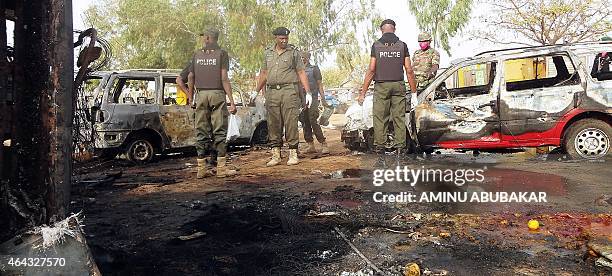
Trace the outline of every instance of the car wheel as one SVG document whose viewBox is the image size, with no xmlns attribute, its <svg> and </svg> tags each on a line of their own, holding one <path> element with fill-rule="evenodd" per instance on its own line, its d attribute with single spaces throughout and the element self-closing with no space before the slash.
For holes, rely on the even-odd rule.
<svg viewBox="0 0 612 276">
<path fill-rule="evenodd" d="M 610 155 L 611 151 L 610 152 L 612 133 L 612 128 L 610 125 L 603 121 L 595 119 L 585 119 L 574 123 L 568 130 L 564 142 L 564 146 L 569 156 L 575 159 L 595 159 L 605 157 L 606 155 Z"/>
<path fill-rule="evenodd" d="M 100 159 L 105 161 L 114 159 L 120 152 L 116 149 L 104 149 L 100 151 L 99 157 Z"/>
<path fill-rule="evenodd" d="M 264 144 L 268 143 L 268 130 L 267 123 L 263 122 L 258 125 L 255 130 L 252 136 L 251 140 L 251 144 L 255 145 L 258 144 Z"/>
<path fill-rule="evenodd" d="M 133 162 L 141 164 L 149 162 L 152 160 L 155 153 L 154 148 L 151 142 L 146 139 L 142 138 L 136 138 L 131 141 L 128 146 L 126 154 L 128 159 Z"/>
</svg>

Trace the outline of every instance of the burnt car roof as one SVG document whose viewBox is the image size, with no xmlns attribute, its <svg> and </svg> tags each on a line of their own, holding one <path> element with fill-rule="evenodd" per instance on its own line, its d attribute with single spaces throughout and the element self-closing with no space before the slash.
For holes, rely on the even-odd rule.
<svg viewBox="0 0 612 276">
<path fill-rule="evenodd" d="M 137 77 L 147 77 L 152 75 L 171 76 L 175 77 L 179 75 L 181 71 L 180 69 L 130 69 L 126 70 L 118 70 L 104 71 L 100 71 L 93 73 L 93 75 L 104 76 L 102 75 L 114 74 L 127 75 Z"/>
<path fill-rule="evenodd" d="M 588 52 L 597 51 L 612 46 L 612 42 L 608 41 L 601 41 L 597 42 L 589 42 L 569 44 L 561 44 L 542 46 L 533 46 L 513 48 L 494 50 L 482 52 L 472 57 L 468 57 L 456 59 L 450 62 L 451 65 L 455 65 L 466 61 L 479 60 L 485 60 L 489 58 L 502 58 L 532 52 L 548 51 L 552 52 L 561 51 L 568 51 L 568 50 L 580 52 Z"/>
</svg>

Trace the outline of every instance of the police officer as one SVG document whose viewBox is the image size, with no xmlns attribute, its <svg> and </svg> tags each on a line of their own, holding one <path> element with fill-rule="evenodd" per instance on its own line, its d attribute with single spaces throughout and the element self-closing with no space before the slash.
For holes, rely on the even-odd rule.
<svg viewBox="0 0 612 276">
<path fill-rule="evenodd" d="M 228 125 L 228 111 L 235 114 L 236 108 L 233 99 L 232 90 L 228 76 L 229 64 L 229 58 L 227 52 L 219 47 L 218 42 L 219 34 L 217 30 L 210 29 L 201 34 L 204 40 L 204 47 L 195 52 L 189 65 L 177 79 L 177 83 L 182 90 L 187 91 L 188 102 L 195 104 L 196 114 L 196 148 L 198 155 L 197 161 L 198 167 L 197 178 L 202 178 L 214 175 L 214 171 L 212 167 L 211 152 L 207 149 L 214 148 L 217 162 L 216 176 L 220 178 L 235 175 L 237 171 L 226 169 L 226 140 Z M 187 73 L 188 87 L 185 87 L 185 75 Z M 229 100 L 229 107 L 226 101 L 226 95 Z"/>
<path fill-rule="evenodd" d="M 436 75 L 438 68 L 439 70 L 440 56 L 438 51 L 432 48 L 430 44 L 432 39 L 430 34 L 424 32 L 418 35 L 418 40 L 420 49 L 415 52 L 412 58 L 412 63 L 414 70 L 418 93 L 422 92 L 433 79 Z"/>
<path fill-rule="evenodd" d="M 386 18 L 379 26 L 383 36 L 372 45 L 370 63 L 357 102 L 362 105 L 371 80 L 375 80 L 374 91 L 373 113 L 374 135 L 374 145 L 379 156 L 378 163 L 383 166 L 384 162 L 383 157 L 387 136 L 389 121 L 393 122 L 394 132 L 393 146 L 398 154 L 406 147 L 406 127 L 405 122 L 406 102 L 411 98 L 406 96 L 406 89 L 404 79 L 404 71 L 408 80 L 412 93 L 416 93 L 416 85 L 407 45 L 395 35 L 395 21 Z"/>
<path fill-rule="evenodd" d="M 272 158 L 265 166 L 277 166 L 281 161 L 280 149 L 283 143 L 282 136 L 284 126 L 285 138 L 289 147 L 289 157 L 287 165 L 294 165 L 299 163 L 297 151 L 299 142 L 298 131 L 298 118 L 300 111 L 300 101 L 297 84 L 299 79 L 306 92 L 304 104 L 305 109 L 312 103 L 312 96 L 311 91 L 300 55 L 298 50 L 288 43 L 290 31 L 284 27 L 279 27 L 272 32 L 275 37 L 275 45 L 265 50 L 263 64 L 255 91 L 259 92 L 266 86 L 265 95 L 267 114 L 268 133 L 270 142 L 272 146 Z"/>
<path fill-rule="evenodd" d="M 592 67 L 591 76 L 599 80 L 606 80 L 610 78 L 603 75 L 610 72 L 610 66 L 612 59 L 610 55 L 612 53 L 605 51 L 601 51 L 603 52 L 597 54 L 594 60 L 593 66 Z M 612 38 L 605 36 L 600 39 L 601 42 L 608 41 L 612 41 Z"/>
<path fill-rule="evenodd" d="M 312 153 L 316 153 L 316 150 L 313 137 L 313 133 L 319 143 L 321 143 L 321 153 L 326 154 L 330 152 L 326 142 L 326 139 L 320 126 L 318 121 L 319 113 L 319 101 L 322 105 L 327 107 L 328 105 L 325 99 L 321 72 L 318 66 L 310 63 L 310 53 L 305 51 L 301 52 L 301 53 L 301 59 L 305 66 L 305 70 L 312 93 L 312 103 L 310 107 L 304 109 L 300 117 L 303 124 L 304 138 L 307 143 L 307 147 L 303 152 Z M 302 86 L 301 91 L 305 93 Z"/>
</svg>

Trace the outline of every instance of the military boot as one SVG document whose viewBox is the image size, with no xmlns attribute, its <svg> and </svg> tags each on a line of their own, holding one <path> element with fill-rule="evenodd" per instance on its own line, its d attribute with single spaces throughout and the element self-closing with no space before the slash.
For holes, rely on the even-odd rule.
<svg viewBox="0 0 612 276">
<path fill-rule="evenodd" d="M 209 165 L 210 161 L 208 159 L 210 158 L 198 158 L 197 161 L 197 178 L 200 179 L 212 176 L 214 174 L 211 167 Z"/>
<path fill-rule="evenodd" d="M 236 170 L 228 169 L 226 166 L 226 157 L 217 157 L 217 168 L 216 177 L 219 178 L 223 178 L 237 175 L 237 171 Z"/>
<path fill-rule="evenodd" d="M 322 154 L 326 154 L 330 153 L 330 151 L 326 142 L 322 142 L 321 145 L 321 152 Z"/>
<path fill-rule="evenodd" d="M 295 165 L 299 163 L 298 152 L 297 154 L 297 149 L 290 149 L 289 152 L 289 158 L 287 164 L 288 165 Z"/>
<path fill-rule="evenodd" d="M 304 153 L 315 153 L 317 152 L 315 146 L 314 142 L 307 142 L 307 145 L 304 150 Z"/>
<path fill-rule="evenodd" d="M 280 147 L 276 147 L 272 148 L 272 159 L 265 165 L 268 167 L 274 166 L 278 165 L 281 161 L 281 154 Z"/>
</svg>

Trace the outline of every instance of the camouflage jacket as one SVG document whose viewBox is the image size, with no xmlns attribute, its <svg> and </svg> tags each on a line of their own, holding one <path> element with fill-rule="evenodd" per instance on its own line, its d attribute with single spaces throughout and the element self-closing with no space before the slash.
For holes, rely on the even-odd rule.
<svg viewBox="0 0 612 276">
<path fill-rule="evenodd" d="M 428 48 L 426 51 L 421 50 L 417 50 L 414 54 L 412 58 L 412 65 L 416 76 L 419 76 L 429 78 L 429 73 L 431 70 L 433 65 L 440 65 L 440 56 L 439 52 L 432 48 Z"/>
</svg>

